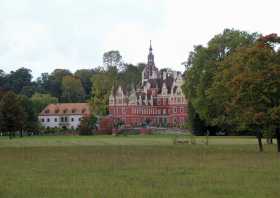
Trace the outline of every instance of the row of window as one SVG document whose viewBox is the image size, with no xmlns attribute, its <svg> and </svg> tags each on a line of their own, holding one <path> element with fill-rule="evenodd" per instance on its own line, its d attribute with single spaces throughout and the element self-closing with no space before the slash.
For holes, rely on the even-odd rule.
<svg viewBox="0 0 280 198">
<path fill-rule="evenodd" d="M 158 106 L 159 105 L 168 105 L 169 103 L 176 104 L 182 104 L 186 101 L 184 101 L 184 97 L 175 97 L 173 98 L 172 96 L 170 103 L 168 98 L 164 98 L 160 99 L 158 98 L 156 102 Z M 116 104 L 121 104 L 126 103 L 121 99 L 116 99 Z M 114 100 L 110 100 L 110 104 L 113 104 L 114 102 Z"/>
<path fill-rule="evenodd" d="M 163 109 L 147 108 L 149 109 L 143 108 L 133 108 L 132 110 L 132 114 L 139 114 L 158 115 L 166 115 L 167 113 L 167 109 Z M 127 112 L 127 108 L 116 108 L 118 109 L 114 109 L 113 112 L 115 114 L 125 114 Z M 183 113 L 184 111 L 184 107 L 174 107 L 173 109 L 173 113 Z M 170 113 L 172 113 L 171 110 Z"/>
<path fill-rule="evenodd" d="M 60 122 L 68 122 L 68 118 L 69 117 L 60 117 Z M 51 122 L 51 118 L 45 118 L 47 119 L 43 118 L 42 117 L 41 122 Z M 76 120 L 72 117 L 73 118 L 69 119 L 69 121 L 73 122 Z M 54 122 L 58 122 L 58 118 L 54 118 L 53 120 Z M 81 118 L 78 118 L 79 121 L 81 121 Z"/>
</svg>

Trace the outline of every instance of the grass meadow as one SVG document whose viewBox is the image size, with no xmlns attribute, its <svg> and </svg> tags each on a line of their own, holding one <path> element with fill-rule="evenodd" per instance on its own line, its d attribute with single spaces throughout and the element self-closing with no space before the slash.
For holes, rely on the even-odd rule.
<svg viewBox="0 0 280 198">
<path fill-rule="evenodd" d="M 92 136 L 88 137 L 72 136 L 48 136 L 26 137 L 9 140 L 5 137 L 0 137 L 0 197 L 7 198 L 39 198 L 43 197 L 60 198 L 80 197 L 85 198 L 116 198 L 120 197 L 139 198 L 172 198 L 189 197 L 198 198 L 202 197 L 213 198 L 243 198 L 247 197 L 262 198 L 278 198 L 280 194 L 280 156 L 276 151 L 276 145 L 264 145 L 265 152 L 259 154 L 255 138 L 247 137 L 210 137 L 208 146 L 204 144 L 205 138 L 197 137 L 195 145 L 188 144 L 174 145 L 172 135 L 136 135 L 132 136 Z"/>
</svg>

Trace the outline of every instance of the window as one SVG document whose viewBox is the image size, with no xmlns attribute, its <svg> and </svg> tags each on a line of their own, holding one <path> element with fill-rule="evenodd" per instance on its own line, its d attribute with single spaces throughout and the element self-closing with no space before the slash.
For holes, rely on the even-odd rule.
<svg viewBox="0 0 280 198">
<path fill-rule="evenodd" d="M 64 122 L 64 117 L 61 117 L 61 122 Z"/>
<path fill-rule="evenodd" d="M 72 109 L 72 113 L 75 113 L 77 111 L 74 109 Z"/>
<path fill-rule="evenodd" d="M 71 118 L 71 121 L 74 122 L 74 118 Z"/>
<path fill-rule="evenodd" d="M 57 122 L 57 118 L 56 119 L 55 117 L 54 122 Z"/>
<path fill-rule="evenodd" d="M 59 113 L 59 109 L 56 109 L 55 112 L 57 115 Z"/>
<path fill-rule="evenodd" d="M 81 121 L 81 118 L 79 118 L 79 121 Z"/>
<path fill-rule="evenodd" d="M 63 113 L 66 114 L 67 113 L 67 109 L 64 109 Z"/>
<path fill-rule="evenodd" d="M 45 121 L 43 117 L 41 120 L 43 123 Z"/>
<path fill-rule="evenodd" d="M 45 112 L 47 115 L 49 113 L 49 109 L 46 109 Z"/>
<path fill-rule="evenodd" d="M 177 113 L 177 108 L 175 106 L 174 111 L 174 113 Z"/>
<path fill-rule="evenodd" d="M 50 120 L 51 119 L 47 118 L 47 122 L 50 122 Z"/>
<path fill-rule="evenodd" d="M 68 120 L 67 117 L 64 118 L 65 122 L 69 121 Z"/>
</svg>

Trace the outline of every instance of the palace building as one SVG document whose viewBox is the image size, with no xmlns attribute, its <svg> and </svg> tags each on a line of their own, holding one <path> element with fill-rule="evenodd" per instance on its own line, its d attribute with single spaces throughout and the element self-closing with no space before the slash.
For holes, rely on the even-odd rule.
<svg viewBox="0 0 280 198">
<path fill-rule="evenodd" d="M 124 123 L 126 127 L 133 127 L 142 126 L 146 124 L 150 126 L 163 127 L 179 127 L 185 124 L 187 117 L 187 101 L 181 89 L 183 82 L 182 74 L 177 71 L 173 71 L 169 69 L 158 69 L 155 64 L 152 46 L 150 42 L 148 61 L 142 73 L 142 80 L 139 85 L 130 89 L 124 88 L 120 86 L 117 88 L 113 88 L 109 100 L 109 112 L 114 121 L 118 120 Z"/>
</svg>

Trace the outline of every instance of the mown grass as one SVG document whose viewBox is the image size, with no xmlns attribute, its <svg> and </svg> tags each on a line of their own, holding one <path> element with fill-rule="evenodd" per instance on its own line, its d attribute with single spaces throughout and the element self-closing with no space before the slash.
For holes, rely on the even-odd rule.
<svg viewBox="0 0 280 198">
<path fill-rule="evenodd" d="M 265 145 L 265 153 L 258 153 L 255 138 L 226 138 L 222 137 L 210 138 L 210 146 L 201 144 L 193 145 L 172 145 L 172 136 L 161 136 L 138 136 L 116 137 L 107 136 L 85 137 L 38 137 L 18 138 L 11 141 L 5 138 L 0 138 L 0 196 L 5 198 L 14 197 L 37 197 L 95 197 L 99 198 L 134 197 L 149 197 L 153 198 L 162 197 L 192 197 L 197 198 L 202 197 L 215 198 L 224 197 L 228 198 L 245 197 L 264 197 L 275 198 L 280 196 L 279 190 L 280 178 L 280 156 L 276 152 L 275 145 Z M 197 141 L 205 140 L 199 137 Z"/>
</svg>

